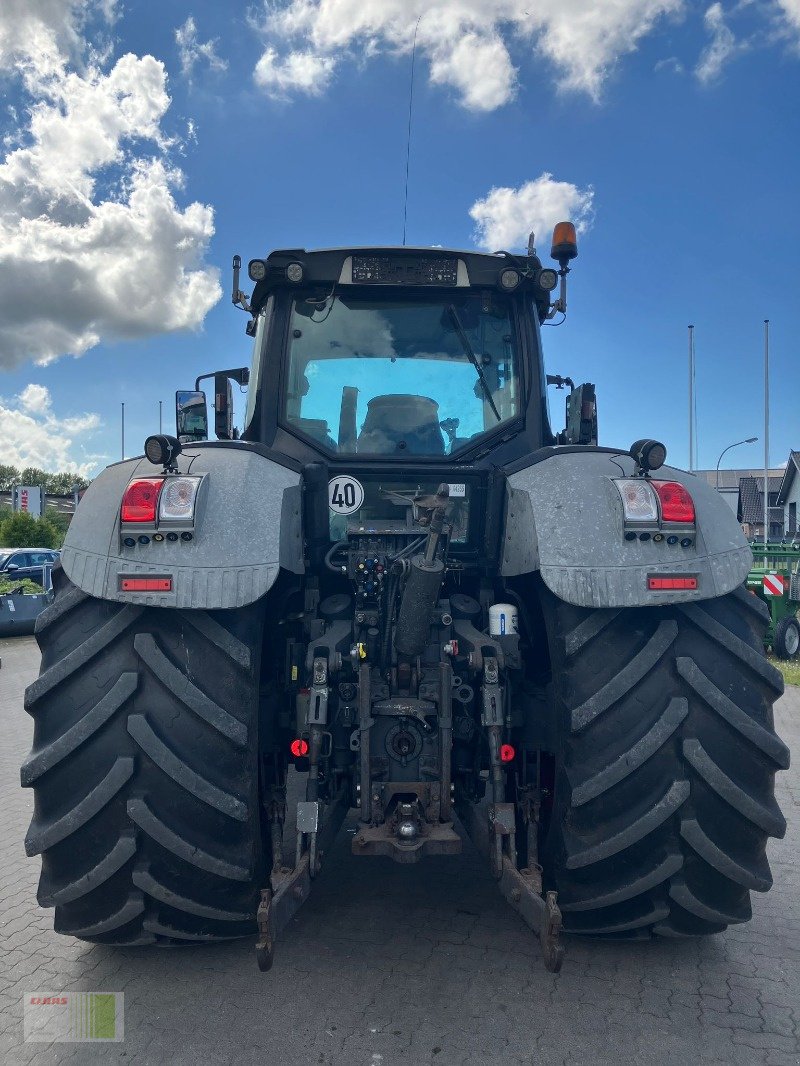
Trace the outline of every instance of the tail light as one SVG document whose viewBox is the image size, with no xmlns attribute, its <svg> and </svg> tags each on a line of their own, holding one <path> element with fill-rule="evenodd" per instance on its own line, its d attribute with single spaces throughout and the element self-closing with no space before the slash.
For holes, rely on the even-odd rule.
<svg viewBox="0 0 800 1066">
<path fill-rule="evenodd" d="M 696 590 L 698 587 L 698 578 L 695 576 L 663 576 L 653 575 L 648 577 L 648 590 L 656 591 Z"/>
<path fill-rule="evenodd" d="M 146 523 L 155 524 L 159 497 L 165 478 L 149 478 L 147 479 L 136 479 L 130 482 L 124 493 L 121 506 L 121 522 L 126 523 Z"/>
<path fill-rule="evenodd" d="M 695 509 L 691 495 L 684 486 L 676 482 L 652 480 L 649 482 L 659 497 L 662 521 L 674 523 L 695 524 Z"/>
</svg>

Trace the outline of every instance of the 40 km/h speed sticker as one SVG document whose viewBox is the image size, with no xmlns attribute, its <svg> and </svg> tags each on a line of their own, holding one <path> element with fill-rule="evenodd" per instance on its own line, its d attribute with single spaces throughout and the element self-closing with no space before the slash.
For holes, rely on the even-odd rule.
<svg viewBox="0 0 800 1066">
<path fill-rule="evenodd" d="M 362 484 L 352 476 L 342 475 L 329 480 L 329 508 L 338 515 L 348 515 L 353 513 L 361 507 L 364 499 L 364 490 Z"/>
</svg>

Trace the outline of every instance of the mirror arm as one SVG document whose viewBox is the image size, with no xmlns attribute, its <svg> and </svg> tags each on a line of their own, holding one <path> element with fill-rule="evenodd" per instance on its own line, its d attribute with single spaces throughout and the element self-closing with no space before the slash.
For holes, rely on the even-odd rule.
<svg viewBox="0 0 800 1066">
<path fill-rule="evenodd" d="M 217 375 L 225 375 L 241 386 L 249 385 L 250 373 L 249 367 L 240 367 L 208 373 L 197 377 L 195 381 L 195 391 L 200 391 L 200 382 L 206 380 L 213 378 Z"/>
</svg>

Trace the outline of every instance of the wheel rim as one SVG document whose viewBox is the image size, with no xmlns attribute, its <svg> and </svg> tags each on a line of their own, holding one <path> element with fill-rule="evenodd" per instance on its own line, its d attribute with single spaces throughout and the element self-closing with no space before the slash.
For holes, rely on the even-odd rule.
<svg viewBox="0 0 800 1066">
<path fill-rule="evenodd" d="M 795 623 L 787 627 L 784 641 L 787 652 L 789 656 L 794 656 L 797 652 L 800 645 L 800 627 Z"/>
</svg>

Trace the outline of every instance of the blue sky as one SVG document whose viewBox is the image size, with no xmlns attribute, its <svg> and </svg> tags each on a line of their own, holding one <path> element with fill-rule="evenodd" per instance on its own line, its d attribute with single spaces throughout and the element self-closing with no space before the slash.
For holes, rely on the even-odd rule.
<svg viewBox="0 0 800 1066">
<path fill-rule="evenodd" d="M 207 370 L 249 363 L 246 317 L 229 303 L 231 255 L 253 258 L 277 247 L 400 243 L 402 224 L 411 40 L 418 11 L 428 10 L 419 23 L 408 212 L 408 244 L 464 247 L 521 244 L 533 224 L 541 254 L 549 250 L 549 227 L 569 208 L 583 225 L 565 325 L 544 330 L 546 369 L 597 383 L 601 444 L 625 445 L 646 434 L 666 441 L 673 463 L 687 466 L 687 323 L 696 325 L 699 466 L 712 468 L 722 447 L 745 436 L 763 437 L 763 318 L 771 319 L 771 462 L 778 466 L 800 442 L 798 124 L 800 89 L 800 2 L 793 0 L 698 4 L 676 0 L 623 0 L 608 6 L 581 0 L 428 0 L 290 0 L 248 10 L 204 2 L 125 5 L 87 0 L 8 0 L 0 14 L 0 70 L 6 107 L 0 114 L 4 144 L 0 178 L 0 460 L 93 471 L 120 456 L 120 402 L 126 404 L 126 452 L 134 455 L 157 425 L 159 399 L 170 430 L 174 391 Z M 760 465 L 762 443 L 729 452 L 731 465 Z M 559 424 L 562 393 L 550 400 Z"/>
</svg>

